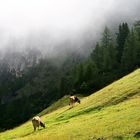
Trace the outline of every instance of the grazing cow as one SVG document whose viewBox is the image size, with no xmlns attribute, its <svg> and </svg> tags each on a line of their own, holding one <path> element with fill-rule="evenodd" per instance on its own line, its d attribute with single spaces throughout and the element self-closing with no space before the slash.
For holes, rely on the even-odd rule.
<svg viewBox="0 0 140 140">
<path fill-rule="evenodd" d="M 35 116 L 37 117 L 33 117 L 32 122 L 34 129 L 35 132 L 37 127 L 38 127 L 38 130 L 40 125 L 42 127 L 45 128 L 45 125 L 41 120 L 39 116 Z"/>
<path fill-rule="evenodd" d="M 76 96 L 71 96 L 69 97 L 70 103 L 68 104 L 73 106 L 74 103 L 78 102 L 80 105 L 80 99 Z"/>
</svg>

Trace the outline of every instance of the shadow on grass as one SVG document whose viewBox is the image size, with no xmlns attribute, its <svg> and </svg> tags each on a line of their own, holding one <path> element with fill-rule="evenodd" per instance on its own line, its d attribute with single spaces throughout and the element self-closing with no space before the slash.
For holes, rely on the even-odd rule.
<svg viewBox="0 0 140 140">
<path fill-rule="evenodd" d="M 74 107 L 69 107 L 69 108 L 58 114 L 60 115 L 68 111 L 69 110 L 70 110 Z"/>
<path fill-rule="evenodd" d="M 42 130 L 44 130 L 44 128 L 40 128 L 42 129 L 37 129 L 35 132 L 33 129 L 33 131 L 23 135 L 20 137 L 25 137 L 38 132 Z"/>
<path fill-rule="evenodd" d="M 140 139 L 140 132 L 135 132 L 137 133 L 133 136 L 136 138 Z"/>
<path fill-rule="evenodd" d="M 61 121 L 69 119 L 77 116 L 86 114 L 92 112 L 98 111 L 102 109 L 102 106 L 95 106 L 97 107 L 93 107 L 82 110 L 78 112 L 73 112 L 72 114 L 68 115 L 64 114 L 62 113 L 67 112 L 65 111 L 72 109 L 70 108 L 61 113 L 62 114 L 63 114 L 64 115 L 62 115 L 58 114 L 61 115 L 56 118 L 56 121 Z"/>
<path fill-rule="evenodd" d="M 26 134 L 21 136 L 21 137 L 25 137 L 34 133 L 34 131 L 31 132 Z"/>
<path fill-rule="evenodd" d="M 34 133 L 34 131 L 31 132 L 20 136 L 13 136 L 9 138 L 10 140 L 14 139 L 21 138 L 25 137 Z"/>
</svg>

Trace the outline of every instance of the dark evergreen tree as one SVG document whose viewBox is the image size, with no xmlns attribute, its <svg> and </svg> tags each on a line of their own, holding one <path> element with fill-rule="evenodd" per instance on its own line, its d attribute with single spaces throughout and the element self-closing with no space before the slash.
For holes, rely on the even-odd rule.
<svg viewBox="0 0 140 140">
<path fill-rule="evenodd" d="M 115 46 L 114 46 L 112 42 L 111 45 L 110 43 L 108 47 L 104 49 L 104 53 L 103 64 L 104 72 L 110 72 L 116 70 L 117 63 L 116 50 Z"/>
<path fill-rule="evenodd" d="M 83 79 L 84 75 L 84 71 L 83 66 L 81 63 L 77 68 L 77 72 L 75 73 L 77 73 L 76 80 L 76 85 L 78 86 L 82 83 L 84 78 Z"/>
<path fill-rule="evenodd" d="M 95 48 L 93 50 L 91 54 L 91 58 L 94 62 L 99 70 L 102 70 L 103 64 L 102 65 L 103 59 L 103 48 L 98 44 L 100 43 L 97 43 Z"/>
<path fill-rule="evenodd" d="M 138 40 L 137 45 L 135 51 L 135 55 L 136 53 L 135 58 L 136 62 L 135 60 L 136 64 L 135 63 L 136 67 L 140 67 L 140 20 L 139 20 L 135 22 L 134 27 L 135 31 L 138 35 Z"/>
<path fill-rule="evenodd" d="M 116 49 L 112 40 L 111 34 L 109 29 L 106 27 L 104 31 L 101 44 L 102 44 L 102 52 L 101 52 L 103 56 L 102 61 L 103 70 L 104 72 L 108 71 L 109 72 L 115 68 L 116 64 Z"/>
<path fill-rule="evenodd" d="M 138 39 L 138 35 L 135 31 L 133 28 L 128 36 L 124 46 L 123 56 L 122 57 L 122 70 L 124 70 L 124 72 L 129 72 L 133 70 L 138 64 L 139 66 L 140 53 L 139 55 L 140 51 L 140 47 L 139 49 L 140 45 Z"/>
<path fill-rule="evenodd" d="M 106 26 L 103 33 L 103 36 L 101 40 L 101 44 L 105 49 L 108 45 L 109 47 L 109 45 L 112 41 L 111 34 L 109 28 Z"/>
<path fill-rule="evenodd" d="M 138 35 L 139 42 L 140 40 L 140 20 L 136 21 L 134 24 L 134 28 Z"/>
<path fill-rule="evenodd" d="M 89 60 L 89 62 L 85 62 L 88 64 L 85 64 L 84 77 L 85 82 L 86 81 L 90 81 L 94 79 L 95 75 L 97 75 L 97 68 L 94 62 L 94 61 Z"/>
<path fill-rule="evenodd" d="M 123 23 L 119 25 L 119 32 L 117 34 L 117 59 L 120 64 L 121 60 L 121 59 L 124 47 L 125 42 L 127 37 L 129 33 L 129 28 L 127 23 Z"/>
</svg>

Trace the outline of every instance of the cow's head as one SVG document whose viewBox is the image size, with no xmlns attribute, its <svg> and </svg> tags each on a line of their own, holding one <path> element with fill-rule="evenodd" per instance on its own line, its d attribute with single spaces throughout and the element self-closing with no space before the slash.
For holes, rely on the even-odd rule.
<svg viewBox="0 0 140 140">
<path fill-rule="evenodd" d="M 79 98 L 77 101 L 80 105 L 81 102 Z"/>
<path fill-rule="evenodd" d="M 45 124 L 41 122 L 40 123 L 41 127 L 45 128 Z"/>
</svg>

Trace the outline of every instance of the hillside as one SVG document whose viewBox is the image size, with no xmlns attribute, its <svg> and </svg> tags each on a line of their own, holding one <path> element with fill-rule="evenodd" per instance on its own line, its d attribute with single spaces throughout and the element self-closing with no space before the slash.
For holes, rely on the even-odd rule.
<svg viewBox="0 0 140 140">
<path fill-rule="evenodd" d="M 21 140 L 57 140 L 90 140 L 99 139 L 97 140 L 106 139 L 138 139 L 138 132 L 140 132 L 140 68 L 132 73 L 117 81 L 97 92 L 89 96 L 82 99 L 80 104 L 76 104 L 72 109 L 68 106 L 61 107 L 54 111 L 43 116 L 42 117 L 43 122 L 45 122 L 47 129 L 42 129 L 36 132 L 33 132 L 33 128 L 30 120 L 22 125 L 12 130 L 10 130 L 0 133 L 0 140 L 8 140 L 12 139 Z M 137 132 L 137 137 L 136 135 Z"/>
</svg>

